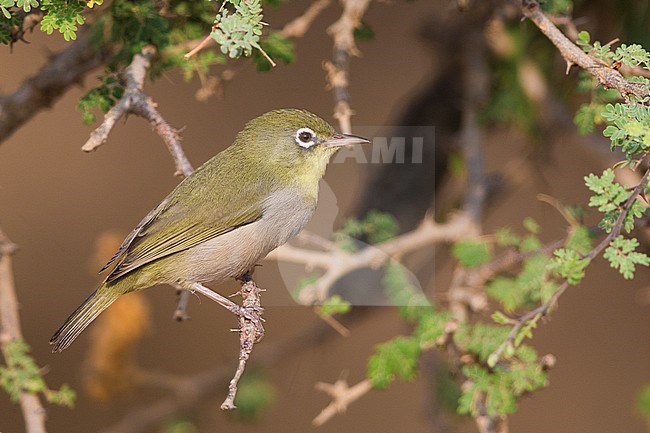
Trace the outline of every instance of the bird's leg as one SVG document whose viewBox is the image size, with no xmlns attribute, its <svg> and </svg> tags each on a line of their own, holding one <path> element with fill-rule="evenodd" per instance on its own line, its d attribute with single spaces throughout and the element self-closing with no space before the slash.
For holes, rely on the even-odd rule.
<svg viewBox="0 0 650 433">
<path fill-rule="evenodd" d="M 248 272 L 238 279 L 242 284 L 240 292 L 243 298 L 242 307 L 227 298 L 196 282 L 178 281 L 177 286 L 193 293 L 197 292 L 218 303 L 239 317 L 239 327 L 233 331 L 239 332 L 240 340 L 240 350 L 238 366 L 234 376 L 229 385 L 227 397 L 221 405 L 221 409 L 227 410 L 236 408 L 234 402 L 238 388 L 238 384 L 255 344 L 262 340 L 264 335 L 263 320 L 262 316 L 263 310 L 260 304 L 260 294 L 261 290 L 252 279 L 252 273 Z"/>
<path fill-rule="evenodd" d="M 233 313 L 241 317 L 245 317 L 248 316 L 246 309 L 238 305 L 227 298 L 215 292 L 199 283 L 193 282 L 186 282 L 180 286 L 191 292 L 197 292 L 216 302 Z"/>
</svg>

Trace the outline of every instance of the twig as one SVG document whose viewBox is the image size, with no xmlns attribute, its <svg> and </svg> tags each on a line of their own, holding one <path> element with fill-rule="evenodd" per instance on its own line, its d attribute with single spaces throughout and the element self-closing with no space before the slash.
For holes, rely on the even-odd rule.
<svg viewBox="0 0 650 433">
<path fill-rule="evenodd" d="M 280 32 L 280 35 L 286 38 L 300 38 L 306 33 L 319 14 L 331 4 L 331 0 L 317 0 L 306 9 L 304 13 L 286 24 Z M 200 101 L 205 101 L 212 96 L 223 94 L 223 88 L 227 82 L 231 81 L 235 77 L 238 72 L 238 68 L 229 66 L 216 75 L 204 76 L 206 75 L 198 71 L 197 72 L 201 81 L 201 87 L 196 93 L 196 99 Z M 183 56 L 186 60 L 212 45 L 215 41 L 209 36 L 185 42 L 169 47 L 162 52 L 163 56 L 174 55 L 180 52 L 188 52 Z M 263 55 L 268 56 L 266 52 L 262 52 Z M 275 66 L 271 58 L 269 61 Z"/>
<path fill-rule="evenodd" d="M 239 292 L 244 299 L 241 307 L 229 299 L 196 282 L 190 283 L 179 282 L 179 287 L 183 288 L 190 293 L 197 292 L 218 303 L 239 317 L 239 328 L 234 331 L 240 332 L 240 350 L 238 367 L 234 376 L 230 383 L 227 397 L 221 406 L 223 410 L 236 408 L 234 401 L 236 396 L 238 383 L 242 375 L 255 343 L 260 342 L 264 335 L 263 321 L 262 317 L 263 311 L 260 300 L 261 289 L 255 283 L 252 278 L 252 274 L 250 272 L 241 277 L 242 286 Z"/>
<path fill-rule="evenodd" d="M 537 26 L 558 49 L 560 53 L 567 63 L 567 72 L 573 64 L 577 65 L 595 77 L 604 87 L 617 89 L 626 99 L 630 95 L 635 95 L 641 98 L 650 96 L 646 86 L 641 83 L 636 83 L 626 80 L 619 71 L 601 63 L 584 52 L 564 35 L 542 11 L 537 0 L 522 0 L 522 12 L 528 18 Z"/>
<path fill-rule="evenodd" d="M 132 409 L 120 420 L 105 430 L 105 433 L 120 432 L 151 431 L 162 421 L 168 419 L 184 411 L 195 410 L 196 406 L 201 403 L 221 389 L 230 378 L 230 366 L 220 366 L 215 368 L 198 373 L 184 380 L 181 385 L 172 387 L 174 394 L 163 397 L 156 401 Z M 313 325 L 291 337 L 279 340 L 275 344 L 262 346 L 257 350 L 255 360 L 257 365 L 268 367 L 274 366 L 283 360 L 289 354 L 297 354 L 312 347 L 315 342 L 321 342 L 325 339 L 332 338 L 339 335 L 331 332 L 331 328 L 319 321 Z M 356 313 L 351 319 L 358 319 L 364 316 Z"/>
<path fill-rule="evenodd" d="M 328 33 L 334 39 L 333 56 L 333 61 L 324 63 L 328 87 L 333 93 L 335 104 L 334 116 L 339 122 L 341 133 L 351 133 L 351 117 L 354 113 L 349 103 L 349 56 L 359 56 L 359 52 L 354 41 L 354 30 L 359 26 L 362 17 L 370 4 L 370 0 L 342 0 L 343 12 L 340 18 L 327 29 Z"/>
<path fill-rule="evenodd" d="M 17 248 L 0 229 L 0 347 L 5 358 L 9 357 L 6 351 L 9 343 L 23 338 L 20 323 L 18 302 L 16 296 L 12 268 L 12 256 Z M 45 423 L 46 413 L 37 395 L 23 390 L 20 394 L 19 400 L 28 433 L 46 433 Z"/>
<path fill-rule="evenodd" d="M 149 45 L 144 47 L 141 53 L 135 55 L 131 63 L 124 71 L 125 91 L 119 102 L 106 113 L 102 124 L 91 133 L 89 139 L 82 147 L 83 151 L 90 152 L 95 150 L 106 142 L 111 131 L 118 120 L 130 113 L 142 117 L 151 123 L 157 133 L 164 141 L 174 161 L 176 168 L 176 174 L 186 177 L 192 173 L 193 169 L 182 148 L 180 135 L 177 129 L 171 127 L 158 111 L 155 104 L 143 91 L 146 74 L 157 51 L 155 47 Z"/>
<path fill-rule="evenodd" d="M 202 39 L 196 45 L 196 41 L 193 41 L 186 43 L 186 46 L 195 45 L 191 50 L 184 55 L 184 57 L 186 60 L 190 58 L 199 52 L 215 42 L 217 42 L 209 35 Z"/>
<path fill-rule="evenodd" d="M 437 223 L 430 218 L 426 218 L 419 227 L 412 231 L 373 246 L 367 246 L 356 252 L 351 253 L 338 248 L 325 252 L 300 248 L 286 244 L 273 251 L 267 258 L 301 264 L 308 268 L 319 268 L 326 272 L 313 284 L 302 290 L 299 299 L 301 303 L 309 305 L 320 303 L 326 299 L 331 288 L 341 277 L 355 270 L 368 267 L 377 268 L 391 257 L 400 257 L 413 251 L 441 242 L 447 242 L 461 239 L 467 236 L 471 222 L 466 214 L 461 213 L 451 217 L 447 223 Z"/>
<path fill-rule="evenodd" d="M 47 63 L 33 76 L 28 79 L 13 93 L 0 96 L 0 143 L 7 139 L 19 128 L 42 110 L 52 106 L 72 85 L 80 83 L 88 73 L 106 62 L 110 57 L 110 51 L 106 49 L 97 50 L 90 42 L 88 33 L 82 32 L 74 42 L 70 44 L 68 48 L 51 57 Z"/>
<path fill-rule="evenodd" d="M 286 24 L 280 32 L 280 35 L 286 38 L 300 38 L 308 31 L 316 17 L 331 4 L 331 0 L 316 0 L 307 8 L 303 14 Z"/>
<path fill-rule="evenodd" d="M 500 358 L 507 346 L 512 344 L 520 330 L 532 319 L 540 319 L 547 316 L 553 306 L 555 306 L 560 296 L 568 289 L 569 285 L 568 281 L 564 281 L 548 300 L 540 306 L 517 318 L 507 338 L 494 352 L 491 356 L 498 360 Z M 620 235 L 627 214 L 632 205 L 643 191 L 650 175 L 650 168 L 642 177 L 622 207 L 620 213 L 609 234 L 594 248 L 589 253 L 582 257 L 583 260 L 591 261 L 601 253 L 611 242 L 615 238 Z"/>
<path fill-rule="evenodd" d="M 345 379 L 339 379 L 333 384 L 318 382 L 315 384 L 315 388 L 326 393 L 332 398 L 332 402 L 320 412 L 320 414 L 313 419 L 312 424 L 317 427 L 321 426 L 337 414 L 344 413 L 349 405 L 366 394 L 372 389 L 372 385 L 370 381 L 366 379 L 350 387 Z"/>
<path fill-rule="evenodd" d="M 242 375 L 255 343 L 258 343 L 264 337 L 263 319 L 261 318 L 262 310 L 260 302 L 260 296 L 261 290 L 252 279 L 251 273 L 245 275 L 242 281 L 243 283 L 240 292 L 243 298 L 243 308 L 250 313 L 250 316 L 242 314 L 239 318 L 240 350 L 238 366 L 235 374 L 229 385 L 228 395 L 222 404 L 220 409 L 227 410 L 236 408 L 234 401 L 236 396 L 238 383 Z"/>
</svg>

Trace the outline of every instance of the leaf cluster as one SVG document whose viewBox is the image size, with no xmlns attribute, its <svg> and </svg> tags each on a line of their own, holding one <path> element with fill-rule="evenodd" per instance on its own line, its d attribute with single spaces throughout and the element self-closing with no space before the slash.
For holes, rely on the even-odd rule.
<svg viewBox="0 0 650 433">
<path fill-rule="evenodd" d="M 506 366 L 497 365 L 494 369 L 489 370 L 479 365 L 469 365 L 462 368 L 463 374 L 468 380 L 459 401 L 458 412 L 462 414 L 469 414 L 475 417 L 481 413 L 481 406 L 478 402 L 484 402 L 485 410 L 489 416 L 500 416 L 515 413 L 517 409 L 517 398 L 526 393 L 532 392 L 547 385 L 547 375 L 543 370 L 538 360 L 537 354 L 534 349 L 528 346 L 518 348 L 512 361 Z"/>
<path fill-rule="evenodd" d="M 118 81 L 113 74 L 108 71 L 103 75 L 98 77 L 100 85 L 90 90 L 82 97 L 77 105 L 77 109 L 81 111 L 82 115 L 82 119 L 85 124 L 90 124 L 96 120 L 96 115 L 91 111 L 95 107 L 99 107 L 103 113 L 108 112 L 113 105 L 123 96 L 124 90 L 123 86 Z"/>
<path fill-rule="evenodd" d="M 399 227 L 395 218 L 389 214 L 380 212 L 375 210 L 370 210 L 364 219 L 360 220 L 353 218 L 346 221 L 342 229 L 334 235 L 338 246 L 343 249 L 349 251 L 356 251 L 358 248 L 354 238 L 363 240 L 372 245 L 383 242 L 395 236 L 399 232 Z"/>
<path fill-rule="evenodd" d="M 263 23 L 262 6 L 260 0 L 224 0 L 221 8 L 219 12 L 215 17 L 213 29 L 210 35 L 220 46 L 222 53 L 227 55 L 231 58 L 238 58 L 242 56 L 251 56 L 253 49 L 261 49 L 259 44 Z"/>
<path fill-rule="evenodd" d="M 3 351 L 6 363 L 5 367 L 0 365 L 0 385 L 9 395 L 12 401 L 17 402 L 21 394 L 25 392 L 32 394 L 42 394 L 48 402 L 62 406 L 73 407 L 75 399 L 75 393 L 69 386 L 64 385 L 58 390 L 52 390 L 48 388 L 42 376 L 41 368 L 36 363 L 29 353 L 29 345 L 23 340 L 15 340 L 5 344 Z"/>
</svg>

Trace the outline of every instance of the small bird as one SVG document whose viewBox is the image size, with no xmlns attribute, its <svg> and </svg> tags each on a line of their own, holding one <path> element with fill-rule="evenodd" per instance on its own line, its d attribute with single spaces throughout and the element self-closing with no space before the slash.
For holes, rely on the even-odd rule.
<svg viewBox="0 0 650 433">
<path fill-rule="evenodd" d="M 297 109 L 282 109 L 268 112 L 250 121 L 238 135 L 232 145 L 209 160 L 179 184 L 159 205 L 148 214 L 126 238 L 113 256 L 100 272 L 113 267 L 100 287 L 73 312 L 50 340 L 54 352 L 65 350 L 89 324 L 121 295 L 164 283 L 183 289 L 192 290 L 203 283 L 241 277 L 250 272 L 258 261 L 300 232 L 312 217 L 317 203 L 319 182 L 331 157 L 343 146 L 368 143 L 367 139 L 353 135 L 336 133 L 333 127 L 312 113 Z"/>
</svg>

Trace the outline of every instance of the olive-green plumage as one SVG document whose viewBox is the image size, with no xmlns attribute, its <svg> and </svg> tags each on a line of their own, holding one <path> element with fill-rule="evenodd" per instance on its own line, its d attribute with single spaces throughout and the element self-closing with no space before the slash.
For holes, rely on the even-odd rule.
<svg viewBox="0 0 650 433">
<path fill-rule="evenodd" d="M 319 182 L 331 157 L 341 146 L 368 142 L 360 137 L 336 133 L 330 125 L 312 113 L 294 108 L 269 112 L 249 122 L 230 147 L 213 157 L 180 183 L 160 204 L 145 217 L 124 241 L 116 253 L 102 270 L 114 266 L 103 283 L 80 307 L 72 313 L 50 341 L 55 352 L 64 350 L 97 316 L 121 295 L 162 283 L 172 284 L 182 288 L 190 288 L 192 283 L 204 283 L 242 276 L 267 254 L 293 237 L 307 224 L 316 206 Z"/>
</svg>

